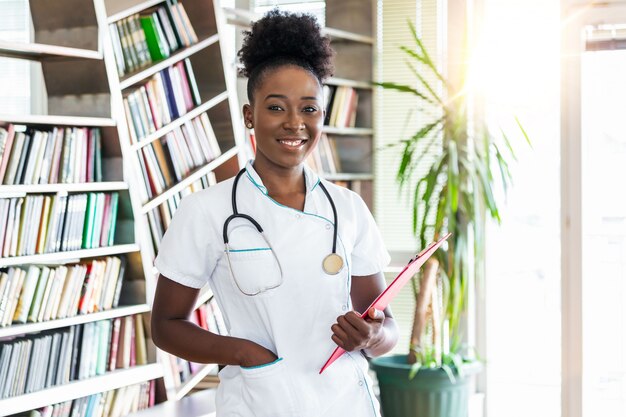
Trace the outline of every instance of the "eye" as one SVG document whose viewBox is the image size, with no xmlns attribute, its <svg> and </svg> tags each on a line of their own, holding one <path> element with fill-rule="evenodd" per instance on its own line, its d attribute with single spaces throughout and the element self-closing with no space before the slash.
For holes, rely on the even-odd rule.
<svg viewBox="0 0 626 417">
<path fill-rule="evenodd" d="M 276 105 L 272 105 L 268 106 L 268 109 L 272 111 L 279 111 L 283 110 L 280 106 Z"/>
<path fill-rule="evenodd" d="M 315 112 L 319 110 L 316 107 L 312 106 L 308 106 L 303 109 L 304 112 Z"/>
</svg>

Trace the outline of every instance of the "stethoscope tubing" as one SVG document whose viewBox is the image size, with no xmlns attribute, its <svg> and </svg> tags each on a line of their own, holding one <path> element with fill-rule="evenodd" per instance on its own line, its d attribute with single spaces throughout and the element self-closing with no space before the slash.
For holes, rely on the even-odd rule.
<svg viewBox="0 0 626 417">
<path fill-rule="evenodd" d="M 231 196 L 232 207 L 233 213 L 225 220 L 223 228 L 223 236 L 224 244 L 228 246 L 228 226 L 231 220 L 238 218 L 242 218 L 247 220 L 255 226 L 259 233 L 263 234 L 263 230 L 260 224 L 251 216 L 238 212 L 236 198 L 236 193 L 239 180 L 246 171 L 245 167 L 239 171 L 234 180 Z M 330 194 L 322 182 L 318 183 L 327 198 L 331 206 L 333 213 L 334 225 L 332 253 L 336 253 L 336 248 L 338 233 L 338 217 L 336 207 Z"/>
</svg>

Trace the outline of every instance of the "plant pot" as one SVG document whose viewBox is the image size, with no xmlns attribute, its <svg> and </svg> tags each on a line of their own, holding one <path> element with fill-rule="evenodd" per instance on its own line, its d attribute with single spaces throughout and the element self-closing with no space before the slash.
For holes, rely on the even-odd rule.
<svg viewBox="0 0 626 417">
<path fill-rule="evenodd" d="M 413 379 L 408 379 L 411 366 L 406 363 L 406 355 L 394 355 L 372 359 L 370 365 L 377 375 L 380 391 L 382 412 L 384 417 L 467 417 L 470 391 L 470 383 L 473 376 L 480 372 L 482 366 L 479 362 L 470 363 L 463 367 L 463 377 L 457 377 L 455 383 L 451 382 L 445 371 L 439 368 L 420 370 Z"/>
</svg>

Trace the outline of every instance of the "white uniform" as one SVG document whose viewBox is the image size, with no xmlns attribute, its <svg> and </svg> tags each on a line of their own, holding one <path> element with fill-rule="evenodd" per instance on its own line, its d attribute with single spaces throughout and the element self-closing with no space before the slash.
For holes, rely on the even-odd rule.
<svg viewBox="0 0 626 417">
<path fill-rule="evenodd" d="M 351 308 L 350 291 L 352 276 L 364 276 L 379 272 L 390 262 L 379 231 L 366 205 L 356 193 L 323 180 L 336 206 L 339 225 L 337 251 L 344 259 L 344 268 L 336 275 L 327 275 L 322 268 L 322 260 L 332 251 L 333 233 L 333 215 L 330 203 L 319 186 L 320 178 L 305 166 L 306 196 L 303 212 L 282 205 L 270 198 L 250 161 L 237 187 L 237 206 L 239 213 L 250 215 L 260 224 L 276 257 L 250 223 L 237 218 L 229 224 L 230 258 L 237 282 L 231 277 L 222 236 L 224 222 L 232 213 L 231 195 L 233 178 L 185 197 L 161 243 L 156 265 L 161 274 L 183 285 L 199 289 L 208 282 L 222 311 L 231 336 L 252 340 L 277 354 L 279 361 L 253 368 L 227 366 L 221 372 L 217 400 L 217 416 L 222 417 L 341 417 L 380 417 L 379 406 L 373 392 L 366 360 L 360 352 L 346 353 L 319 376 L 319 370 L 336 346 L 331 337 L 331 325 Z M 259 285 L 271 287 L 280 281 L 282 268 L 282 285 L 254 296 L 244 295 L 237 286 L 252 294 Z"/>
</svg>

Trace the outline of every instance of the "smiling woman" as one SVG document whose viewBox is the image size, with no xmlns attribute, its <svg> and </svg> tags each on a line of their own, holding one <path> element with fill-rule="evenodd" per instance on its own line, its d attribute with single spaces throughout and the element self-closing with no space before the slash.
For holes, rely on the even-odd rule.
<svg viewBox="0 0 626 417">
<path fill-rule="evenodd" d="M 313 16 L 272 11 L 254 23 L 239 54 L 248 80 L 248 104 L 243 107 L 246 126 L 255 130 L 257 154 L 236 177 L 184 198 L 162 241 L 156 263 L 160 274 L 153 306 L 152 322 L 153 338 L 158 347 L 191 361 L 223 364 L 217 398 L 217 415 L 305 417 L 331 416 L 380 417 L 365 356 L 380 356 L 394 348 L 398 333 L 390 310 L 369 310 L 364 320 L 354 311 L 363 312 L 385 287 L 382 271 L 390 260 L 378 229 L 363 200 L 353 192 L 322 179 L 303 163 L 321 137 L 325 110 L 322 83 L 332 72 L 333 52 Z M 208 283 L 226 320 L 230 336 L 221 336 L 198 328 L 187 320 L 201 287 Z M 338 345 L 348 352 L 320 376 L 318 372 L 328 356 Z"/>
<path fill-rule="evenodd" d="M 264 81 L 259 87 L 251 103 L 243 107 L 245 122 L 254 128 L 257 145 L 255 168 L 260 171 L 267 170 L 287 170 L 298 169 L 315 147 L 321 134 L 324 117 L 322 87 L 317 78 L 308 71 L 300 67 L 289 65 L 272 71 L 266 75 Z M 303 193 L 302 200 L 298 206 L 299 210 L 303 208 Z"/>
</svg>

